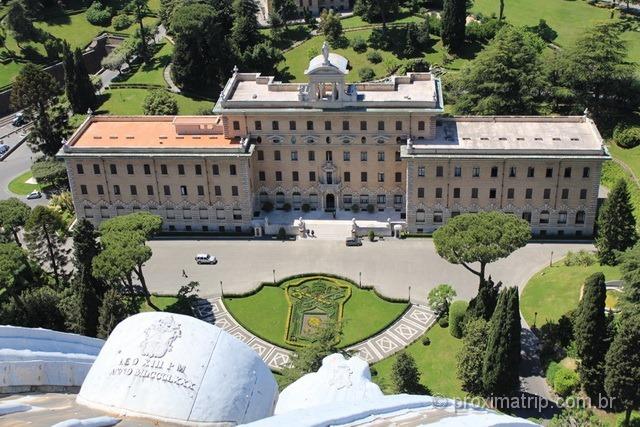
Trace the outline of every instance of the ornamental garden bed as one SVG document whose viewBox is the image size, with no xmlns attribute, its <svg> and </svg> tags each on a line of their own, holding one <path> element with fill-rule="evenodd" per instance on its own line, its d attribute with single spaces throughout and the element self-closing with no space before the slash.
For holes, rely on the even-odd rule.
<svg viewBox="0 0 640 427">
<path fill-rule="evenodd" d="M 381 299 L 372 289 L 361 289 L 351 280 L 316 274 L 309 274 L 285 279 L 275 284 L 265 283 L 257 291 L 245 296 L 229 296 L 224 298 L 224 303 L 231 315 L 244 327 L 252 333 L 278 346 L 291 349 L 305 344 L 315 327 L 326 321 L 336 322 L 342 326 L 342 336 L 337 346 L 345 347 L 361 341 L 383 330 L 401 316 L 408 307 L 407 302 L 392 302 Z"/>
</svg>

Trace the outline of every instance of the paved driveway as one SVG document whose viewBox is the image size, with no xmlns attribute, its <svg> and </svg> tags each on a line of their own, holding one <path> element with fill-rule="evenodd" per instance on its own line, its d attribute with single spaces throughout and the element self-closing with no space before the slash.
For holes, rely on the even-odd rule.
<svg viewBox="0 0 640 427">
<path fill-rule="evenodd" d="M 363 285 L 374 285 L 382 294 L 393 297 L 408 297 L 411 285 L 411 299 L 415 302 L 425 302 L 429 290 L 441 283 L 448 283 L 455 287 L 460 299 L 469 299 L 476 295 L 478 278 L 459 265 L 450 264 L 438 256 L 431 239 L 412 239 L 402 240 L 391 239 L 381 242 L 365 242 L 362 247 L 346 247 L 342 241 L 320 240 L 306 240 L 291 242 L 244 240 L 158 240 L 149 243 L 154 255 L 145 268 L 147 281 L 152 292 L 173 293 L 183 284 L 191 280 L 200 281 L 200 295 L 206 297 L 219 295 L 221 280 L 225 293 L 241 293 L 255 288 L 259 282 L 274 280 L 274 271 L 276 279 L 298 273 L 321 272 L 332 273 L 345 276 L 357 282 L 361 279 Z M 593 249 L 592 245 L 580 243 L 532 243 L 488 267 L 488 274 L 508 285 L 516 285 L 522 288 L 530 276 L 549 263 L 551 252 L 556 260 L 570 250 Z M 219 261 L 217 265 L 197 265 L 194 260 L 195 253 L 205 252 L 216 256 Z M 183 268 L 189 278 L 182 278 Z"/>
</svg>

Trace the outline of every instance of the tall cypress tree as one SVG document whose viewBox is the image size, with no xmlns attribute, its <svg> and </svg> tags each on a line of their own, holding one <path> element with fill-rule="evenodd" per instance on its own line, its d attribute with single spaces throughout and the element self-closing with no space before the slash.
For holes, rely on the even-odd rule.
<svg viewBox="0 0 640 427">
<path fill-rule="evenodd" d="M 256 1 L 252 0 L 234 0 L 232 4 L 233 14 L 233 25 L 231 29 L 230 40 L 232 46 L 238 55 L 245 50 L 253 47 L 260 42 L 259 24 L 257 18 L 259 8 Z"/>
<path fill-rule="evenodd" d="M 520 338 L 521 332 L 518 291 L 516 287 L 510 287 L 500 292 L 497 305 L 489 325 L 487 347 L 484 357 L 482 378 L 484 390 L 487 395 L 506 396 L 511 395 L 519 389 Z"/>
<path fill-rule="evenodd" d="M 66 95 L 73 111 L 77 113 L 76 107 L 78 104 L 78 92 L 79 94 L 76 75 L 76 70 L 73 53 L 70 49 L 69 44 L 65 42 L 63 45 L 63 55 L 64 85 Z"/>
<path fill-rule="evenodd" d="M 592 399 L 603 393 L 604 371 L 604 361 L 607 348 L 607 326 L 605 312 L 605 304 L 606 294 L 605 277 L 602 271 L 587 277 L 583 290 L 583 295 L 578 307 L 574 325 L 574 331 L 577 354 L 580 360 L 579 369 L 578 369 L 584 390 Z"/>
<path fill-rule="evenodd" d="M 441 35 L 443 44 L 447 48 L 449 52 L 456 52 L 460 51 L 464 44 L 465 36 L 466 14 L 466 0 L 444 0 L 442 19 L 442 31 Z"/>
<path fill-rule="evenodd" d="M 74 106 L 74 112 L 83 114 L 86 113 L 89 108 L 94 108 L 97 100 L 95 93 L 95 89 L 92 83 L 83 58 L 82 51 L 77 47 L 73 55 L 77 92 L 76 96 L 78 105 Z"/>
<path fill-rule="evenodd" d="M 395 390 L 398 393 L 423 394 L 424 388 L 420 383 L 420 373 L 418 369 L 414 357 L 405 352 L 401 352 L 393 363 L 391 375 Z"/>
<path fill-rule="evenodd" d="M 612 265 L 616 263 L 616 256 L 615 251 L 624 251 L 634 245 L 638 240 L 638 235 L 636 229 L 636 224 L 630 199 L 630 195 L 625 179 L 620 179 L 610 193 L 605 203 L 601 208 L 597 223 L 598 227 L 598 236 L 596 240 L 596 246 L 598 250 L 598 257 L 603 264 Z"/>
</svg>

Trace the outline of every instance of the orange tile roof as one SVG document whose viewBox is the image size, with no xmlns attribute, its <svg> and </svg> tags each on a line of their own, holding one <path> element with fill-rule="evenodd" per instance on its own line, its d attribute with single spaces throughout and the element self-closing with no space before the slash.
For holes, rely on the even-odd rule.
<svg viewBox="0 0 640 427">
<path fill-rule="evenodd" d="M 182 130 L 178 135 L 173 116 L 161 117 L 107 117 L 94 116 L 89 122 L 84 129 L 80 128 L 77 134 L 70 140 L 72 147 L 83 148 L 130 148 L 134 149 L 145 148 L 239 148 L 240 140 L 233 140 L 223 135 L 216 116 L 202 117 L 189 121 L 187 117 L 180 119 L 180 125 L 212 125 L 220 128 L 220 132 L 209 130 L 202 132 L 186 133 Z"/>
</svg>

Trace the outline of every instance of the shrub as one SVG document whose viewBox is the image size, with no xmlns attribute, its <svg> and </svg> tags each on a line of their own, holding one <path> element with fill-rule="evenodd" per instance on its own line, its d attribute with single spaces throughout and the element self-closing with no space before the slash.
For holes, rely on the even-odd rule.
<svg viewBox="0 0 640 427">
<path fill-rule="evenodd" d="M 352 212 L 357 213 L 360 211 L 360 206 L 357 204 L 352 204 L 351 209 Z"/>
<path fill-rule="evenodd" d="M 382 62 L 382 56 L 380 52 L 376 50 L 371 50 L 373 51 L 368 52 L 366 56 L 367 60 L 372 63 L 375 64 Z"/>
<path fill-rule="evenodd" d="M 309 60 L 310 60 L 319 55 L 320 53 L 318 48 L 311 48 L 307 50 L 307 56 Z"/>
<path fill-rule="evenodd" d="M 270 201 L 265 201 L 264 203 L 263 201 L 262 207 L 261 207 L 263 211 L 268 213 L 272 211 L 274 207 L 273 203 Z"/>
<path fill-rule="evenodd" d="M 366 210 L 367 208 L 367 212 L 370 213 L 370 214 L 375 212 L 375 206 L 372 204 L 368 204 Z"/>
<path fill-rule="evenodd" d="M 630 128 L 616 129 L 614 133 L 614 140 L 616 144 L 620 147 L 625 148 L 633 148 L 640 145 L 640 127 L 628 127 Z"/>
<path fill-rule="evenodd" d="M 575 252 L 569 251 L 566 256 L 563 262 L 565 266 L 588 266 L 593 265 L 596 261 L 596 255 L 588 251 L 584 250 L 579 250 L 581 251 Z"/>
<path fill-rule="evenodd" d="M 58 59 L 62 52 L 62 45 L 61 40 L 54 37 L 48 37 L 43 43 L 44 48 L 48 59 Z"/>
<path fill-rule="evenodd" d="M 284 227 L 280 227 L 278 231 L 278 232 L 277 236 L 279 240 L 286 240 L 287 235 Z"/>
<path fill-rule="evenodd" d="M 114 29 L 119 30 L 117 31 L 123 30 L 129 27 L 132 23 L 132 19 L 127 15 L 123 13 L 121 13 L 114 18 L 112 22 Z"/>
<path fill-rule="evenodd" d="M 371 229 L 368 233 L 368 237 L 369 241 L 373 242 L 375 239 L 375 232 L 372 230 Z"/>
<path fill-rule="evenodd" d="M 447 316 L 443 316 L 438 319 L 438 323 L 440 327 L 445 328 L 447 328 L 449 325 L 448 317 Z"/>
<path fill-rule="evenodd" d="M 422 343 L 425 347 L 426 346 L 430 345 L 431 342 L 429 337 L 425 336 L 422 339 Z"/>
<path fill-rule="evenodd" d="M 364 53 L 367 49 L 368 48 L 366 40 L 364 40 L 364 38 L 358 36 L 353 38 L 350 42 L 352 49 L 356 52 L 360 53 Z"/>
<path fill-rule="evenodd" d="M 289 212 L 291 209 L 291 204 L 289 203 L 284 203 L 282 209 L 287 212 Z"/>
<path fill-rule="evenodd" d="M 108 26 L 111 24 L 111 20 L 113 13 L 111 8 L 102 4 L 98 1 L 94 1 L 91 5 L 86 11 L 86 18 L 92 25 L 101 26 Z"/>
<path fill-rule="evenodd" d="M 453 299 L 457 294 L 455 290 L 451 286 L 447 284 L 441 284 L 431 290 L 428 295 L 428 306 L 439 316 L 448 314 L 450 304 Z"/>
<path fill-rule="evenodd" d="M 561 396 L 565 397 L 571 394 L 579 388 L 579 378 L 577 373 L 567 368 L 560 366 L 555 374 L 553 381 L 553 387 L 557 394 Z"/>
<path fill-rule="evenodd" d="M 176 99 L 165 90 L 163 89 L 157 89 L 150 92 L 143 101 L 143 111 L 145 115 L 176 115 L 178 112 L 178 105 Z"/>
<path fill-rule="evenodd" d="M 361 81 L 368 81 L 372 80 L 375 76 L 375 74 L 373 70 L 369 67 L 363 67 L 358 70 L 358 74 L 359 76 Z"/>
<path fill-rule="evenodd" d="M 301 210 L 306 213 L 310 211 L 310 205 L 308 203 L 304 203 L 303 205 L 302 203 Z"/>
<path fill-rule="evenodd" d="M 378 375 L 378 372 L 376 368 L 375 367 L 371 367 L 370 369 L 370 373 L 372 377 Z"/>
<path fill-rule="evenodd" d="M 450 332 L 453 337 L 461 339 L 463 335 L 464 317 L 467 309 L 468 303 L 465 301 L 454 301 L 451 305 L 449 309 L 449 318 Z"/>
</svg>

